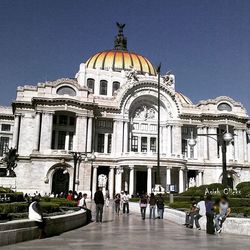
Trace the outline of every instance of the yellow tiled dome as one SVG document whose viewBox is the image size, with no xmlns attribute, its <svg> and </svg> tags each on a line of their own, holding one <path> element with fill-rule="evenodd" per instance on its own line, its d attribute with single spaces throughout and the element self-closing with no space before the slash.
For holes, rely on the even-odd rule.
<svg viewBox="0 0 250 250">
<path fill-rule="evenodd" d="M 154 67 L 150 62 L 150 61 L 143 56 L 139 55 L 139 54 L 127 51 L 121 50 L 110 50 L 108 51 L 100 52 L 94 55 L 90 58 L 87 60 L 86 64 L 87 68 L 97 69 L 98 68 L 105 70 L 109 70 L 110 67 L 113 71 L 130 70 L 132 66 L 136 71 L 137 69 L 138 74 L 143 74 L 147 73 L 150 75 L 156 75 L 156 71 Z"/>
</svg>

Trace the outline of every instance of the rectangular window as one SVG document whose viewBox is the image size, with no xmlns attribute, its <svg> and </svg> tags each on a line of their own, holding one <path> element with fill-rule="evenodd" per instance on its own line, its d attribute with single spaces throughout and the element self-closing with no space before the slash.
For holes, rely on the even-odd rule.
<svg viewBox="0 0 250 250">
<path fill-rule="evenodd" d="M 72 150 L 73 148 L 73 138 L 74 134 L 75 133 L 71 132 L 69 134 L 69 141 L 68 150 Z"/>
<path fill-rule="evenodd" d="M 1 130 L 4 131 L 10 131 L 11 127 L 11 125 L 9 124 L 2 124 L 1 126 Z"/>
<path fill-rule="evenodd" d="M 133 125 L 133 129 L 138 130 L 139 130 L 139 123 L 134 123 Z"/>
<path fill-rule="evenodd" d="M 97 152 L 102 153 L 104 152 L 104 134 L 98 134 L 97 141 Z"/>
<path fill-rule="evenodd" d="M 182 154 L 186 157 L 188 157 L 187 146 L 187 140 L 183 139 L 182 140 Z"/>
<path fill-rule="evenodd" d="M 60 115 L 59 118 L 59 125 L 67 125 L 67 123 L 68 117 L 65 115 Z"/>
<path fill-rule="evenodd" d="M 141 137 L 141 152 L 147 152 L 147 137 Z"/>
<path fill-rule="evenodd" d="M 101 80 L 100 83 L 100 95 L 107 95 L 107 81 L 105 80 Z"/>
<path fill-rule="evenodd" d="M 156 152 L 156 138 L 152 137 L 151 139 L 150 137 L 150 151 L 152 152 Z"/>
<path fill-rule="evenodd" d="M 132 139 L 131 147 L 131 151 L 136 152 L 138 152 L 138 136 L 133 136 Z"/>
<path fill-rule="evenodd" d="M 70 126 L 74 126 L 75 124 L 75 117 L 69 117 L 69 124 Z"/>
<path fill-rule="evenodd" d="M 153 124 L 150 125 L 150 130 L 152 131 L 156 131 L 157 130 L 157 126 Z"/>
<path fill-rule="evenodd" d="M 148 124 L 146 124 L 142 123 L 141 126 L 141 130 L 145 130 L 144 131 L 148 130 Z"/>
<path fill-rule="evenodd" d="M 108 136 L 108 153 L 111 153 L 112 140 L 112 136 L 110 133 Z"/>
<path fill-rule="evenodd" d="M 0 156 L 2 156 L 8 151 L 9 145 L 9 137 L 0 137 Z"/>
<path fill-rule="evenodd" d="M 58 134 L 58 149 L 65 149 L 65 144 L 66 136 L 66 132 L 64 131 L 59 131 Z"/>
<path fill-rule="evenodd" d="M 57 124 L 57 115 L 53 115 L 53 124 Z"/>
</svg>

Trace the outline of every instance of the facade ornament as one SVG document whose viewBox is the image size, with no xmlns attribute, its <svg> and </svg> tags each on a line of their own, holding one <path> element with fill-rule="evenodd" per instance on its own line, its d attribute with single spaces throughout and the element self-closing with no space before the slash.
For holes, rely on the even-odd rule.
<svg viewBox="0 0 250 250">
<path fill-rule="evenodd" d="M 138 75 L 136 68 L 135 70 L 133 66 L 130 66 L 131 70 L 127 72 L 126 76 L 128 80 L 128 82 L 137 81 L 138 83 L 139 79 L 137 73 Z"/>
<path fill-rule="evenodd" d="M 155 119 L 156 117 L 156 111 L 152 108 L 147 107 L 149 106 L 143 105 L 142 107 L 138 108 L 135 112 L 134 118 L 139 118 L 145 120 L 151 119 Z"/>
<path fill-rule="evenodd" d="M 173 86 L 175 83 L 175 76 L 172 74 L 171 73 L 169 70 L 163 77 L 162 75 L 163 83 L 168 86 Z"/>
<path fill-rule="evenodd" d="M 106 175 L 102 174 L 101 173 L 98 177 L 98 187 L 105 188 L 106 188 L 107 181 L 108 179 Z"/>
<path fill-rule="evenodd" d="M 196 181 L 194 177 L 190 177 L 192 178 L 189 178 L 189 187 L 195 187 L 196 185 Z"/>
</svg>

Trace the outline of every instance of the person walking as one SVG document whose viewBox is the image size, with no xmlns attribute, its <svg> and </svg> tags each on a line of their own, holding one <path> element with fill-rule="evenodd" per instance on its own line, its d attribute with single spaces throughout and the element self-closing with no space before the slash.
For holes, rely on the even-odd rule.
<svg viewBox="0 0 250 250">
<path fill-rule="evenodd" d="M 222 196 L 220 199 L 219 204 L 219 212 L 215 217 L 215 225 L 216 233 L 221 233 L 222 227 L 223 222 L 224 222 L 231 212 L 231 209 L 229 208 L 229 204 L 228 200 L 226 196 Z"/>
<path fill-rule="evenodd" d="M 104 204 L 104 197 L 102 192 L 102 188 L 99 188 L 94 195 L 94 199 L 96 206 L 96 223 L 102 223 L 103 208 Z"/>
<path fill-rule="evenodd" d="M 205 203 L 206 209 L 206 216 L 207 220 L 206 229 L 207 234 L 214 234 L 215 230 L 214 229 L 214 209 L 213 207 L 214 203 L 213 203 L 211 195 L 207 195 Z"/>
<path fill-rule="evenodd" d="M 121 199 L 120 194 L 116 194 L 115 197 L 114 201 L 115 207 L 115 211 L 118 216 L 119 216 L 120 210 L 120 205 Z"/>
<path fill-rule="evenodd" d="M 139 207 L 140 205 L 142 219 L 145 220 L 146 209 L 148 201 L 147 197 L 144 193 L 144 195 L 142 195 L 139 202 Z"/>
<path fill-rule="evenodd" d="M 154 193 L 151 193 L 149 201 L 149 205 L 150 211 L 149 219 L 153 219 L 151 218 L 155 219 L 155 213 L 156 203 L 156 199 Z"/>
<path fill-rule="evenodd" d="M 160 193 L 157 199 L 157 203 L 156 201 L 157 205 L 158 214 L 159 218 L 158 216 L 159 219 L 163 219 L 164 209 L 164 200 L 161 193 Z"/>
</svg>

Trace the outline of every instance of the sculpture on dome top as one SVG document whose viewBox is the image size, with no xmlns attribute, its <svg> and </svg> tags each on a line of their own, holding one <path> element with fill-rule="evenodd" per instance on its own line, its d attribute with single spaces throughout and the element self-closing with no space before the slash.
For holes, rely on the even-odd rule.
<svg viewBox="0 0 250 250">
<path fill-rule="evenodd" d="M 116 24 L 118 28 L 118 34 L 115 38 L 114 44 L 114 48 L 117 50 L 127 50 L 127 39 L 128 38 L 124 37 L 123 30 L 125 26 L 125 24 L 122 24 L 118 22 L 116 22 Z"/>
</svg>

